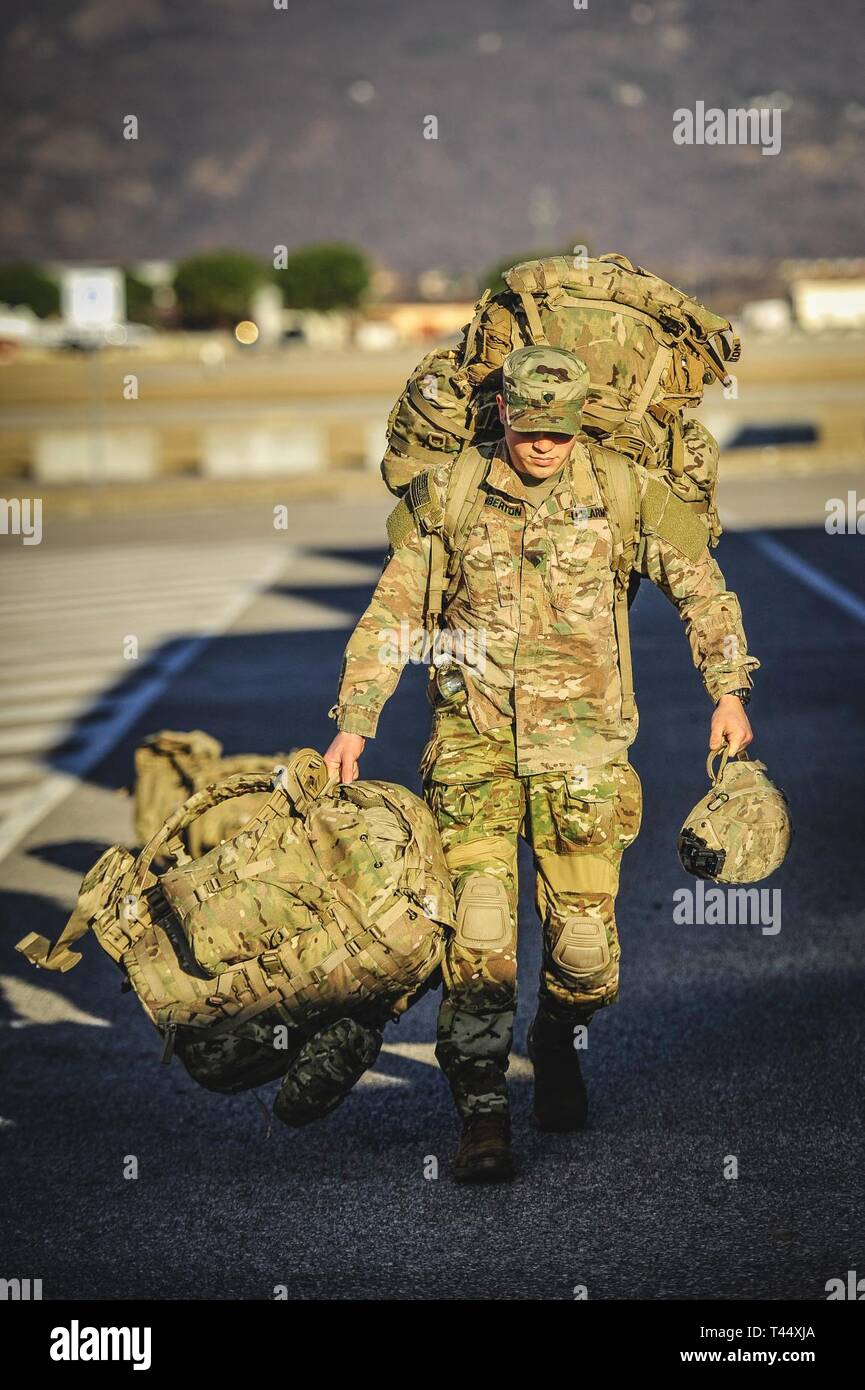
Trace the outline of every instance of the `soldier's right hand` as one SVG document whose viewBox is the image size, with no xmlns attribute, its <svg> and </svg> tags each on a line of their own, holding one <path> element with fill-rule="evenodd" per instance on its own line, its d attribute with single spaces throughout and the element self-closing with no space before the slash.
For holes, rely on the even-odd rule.
<svg viewBox="0 0 865 1390">
<path fill-rule="evenodd" d="M 340 731 L 336 736 L 324 754 L 324 760 L 332 777 L 338 773 L 340 782 L 347 783 L 359 779 L 359 770 L 358 761 L 365 747 L 365 738 L 359 735 Z"/>
</svg>

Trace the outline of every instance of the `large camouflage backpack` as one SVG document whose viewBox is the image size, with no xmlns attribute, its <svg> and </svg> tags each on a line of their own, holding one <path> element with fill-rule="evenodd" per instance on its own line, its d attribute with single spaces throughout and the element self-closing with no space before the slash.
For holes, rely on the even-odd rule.
<svg viewBox="0 0 865 1390">
<path fill-rule="evenodd" d="M 170 815 L 194 792 L 237 772 L 270 774 L 276 764 L 285 763 L 291 754 L 279 753 L 268 756 L 255 754 L 223 755 L 223 746 L 217 739 L 201 730 L 186 732 L 163 730 L 148 736 L 134 752 L 135 779 L 133 791 L 135 836 L 137 845 L 145 845 Z M 263 804 L 266 797 L 258 792 L 223 802 L 191 821 L 184 837 L 186 850 L 196 858 L 237 831 Z"/>
<path fill-rule="evenodd" d="M 322 757 L 310 749 L 293 754 L 274 780 L 241 773 L 195 793 L 157 831 L 137 857 L 117 845 L 106 851 L 84 878 L 75 909 L 55 945 L 32 932 L 16 946 L 36 966 L 69 971 L 82 957 L 70 947 L 89 929 L 120 969 L 165 1042 L 163 1061 L 176 1050 L 195 1079 L 212 1089 L 234 1092 L 295 1070 L 277 1113 L 289 1124 L 313 1117 L 300 1101 L 297 1078 L 305 1077 L 316 1090 L 309 1059 L 323 1053 L 332 1079 L 338 1049 L 362 1071 L 378 1049 L 369 1041 L 387 1017 L 397 1016 L 430 981 L 442 958 L 446 933 L 454 919 L 453 895 L 439 835 L 428 807 L 408 790 L 386 782 L 363 780 L 341 786 L 329 780 Z M 198 859 L 184 852 L 183 833 L 209 809 L 254 793 L 266 797 L 261 808 L 239 833 Z M 153 866 L 165 854 L 175 866 L 159 875 Z M 290 1037 L 287 1048 L 274 1043 L 277 1028 Z"/>
<path fill-rule="evenodd" d="M 674 493 L 704 514 L 712 545 L 721 535 L 715 502 L 718 448 L 711 434 L 696 420 L 684 421 L 684 411 L 700 403 L 704 386 L 715 379 L 728 383 L 727 364 L 738 359 L 739 345 L 728 322 L 663 280 L 616 253 L 594 258 L 560 256 L 522 263 L 503 273 L 506 289 L 482 296 L 457 348 L 433 350 L 420 362 L 391 411 L 382 473 L 388 488 L 400 497 L 418 472 L 452 461 L 470 444 L 484 444 L 500 433 L 494 394 L 501 389 L 501 365 L 510 351 L 530 343 L 572 350 L 589 368 L 591 383 L 583 415 L 583 428 L 592 439 L 661 474 Z"/>
</svg>

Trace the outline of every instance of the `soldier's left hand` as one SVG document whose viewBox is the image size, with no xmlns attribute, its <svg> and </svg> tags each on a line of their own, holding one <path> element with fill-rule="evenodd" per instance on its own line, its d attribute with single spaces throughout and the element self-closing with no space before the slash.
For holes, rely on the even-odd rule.
<svg viewBox="0 0 865 1390">
<path fill-rule="evenodd" d="M 747 747 L 753 740 L 754 735 L 744 706 L 737 695 L 724 695 L 719 699 L 711 721 L 709 744 L 710 750 L 720 749 L 725 742 L 729 745 L 730 756 Z"/>
</svg>

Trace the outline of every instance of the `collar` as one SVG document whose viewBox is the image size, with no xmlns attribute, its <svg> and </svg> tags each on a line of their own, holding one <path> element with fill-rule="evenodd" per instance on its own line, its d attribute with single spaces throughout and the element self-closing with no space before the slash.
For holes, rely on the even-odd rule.
<svg viewBox="0 0 865 1390">
<path fill-rule="evenodd" d="M 589 496 L 594 497 L 596 493 L 593 471 L 587 447 L 577 437 L 571 452 L 562 469 L 555 486 L 545 501 L 555 499 L 559 508 L 564 509 L 584 505 Z M 503 437 L 497 444 L 491 458 L 484 481 L 485 485 L 513 499 L 525 502 L 530 499 L 530 494 L 513 465 L 509 461 L 505 442 Z"/>
</svg>

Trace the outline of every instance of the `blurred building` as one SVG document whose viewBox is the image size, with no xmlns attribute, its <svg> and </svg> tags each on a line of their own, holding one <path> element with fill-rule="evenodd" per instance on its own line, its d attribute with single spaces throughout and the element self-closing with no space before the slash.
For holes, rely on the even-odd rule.
<svg viewBox="0 0 865 1390">
<path fill-rule="evenodd" d="M 451 302 L 401 302 L 368 306 L 363 312 L 363 320 L 366 324 L 386 326 L 391 330 L 392 345 L 432 345 L 458 335 L 465 324 L 471 320 L 474 306 L 470 300 Z"/>
<path fill-rule="evenodd" d="M 742 328 L 747 331 L 767 335 L 780 335 L 789 331 L 792 324 L 792 310 L 788 299 L 772 298 L 751 301 L 743 306 L 741 316 Z"/>
<path fill-rule="evenodd" d="M 865 259 L 828 258 L 811 261 L 794 261 L 782 263 L 781 271 L 787 280 L 796 323 L 806 332 L 813 333 L 842 330 L 860 330 L 865 328 Z"/>
<path fill-rule="evenodd" d="M 807 332 L 819 332 L 842 329 L 865 329 L 865 278 L 857 280 L 799 280 L 791 287 L 796 321 Z"/>
</svg>

